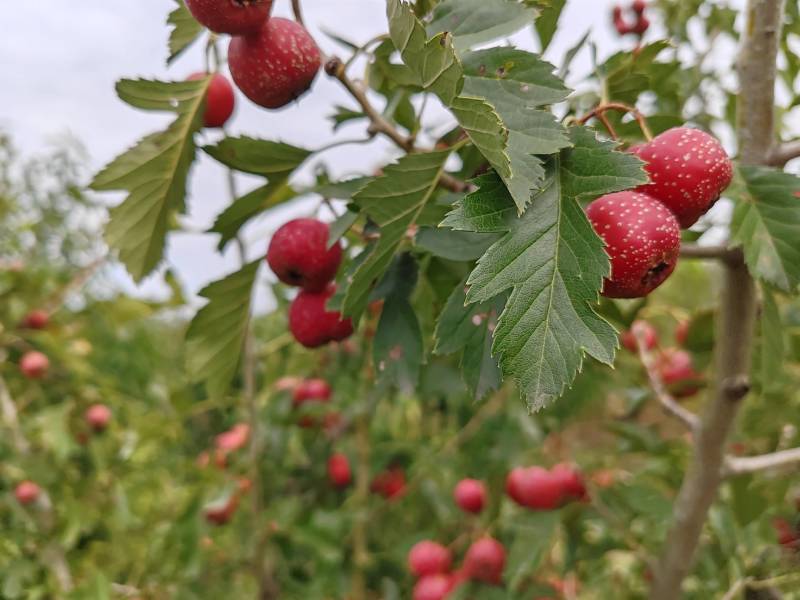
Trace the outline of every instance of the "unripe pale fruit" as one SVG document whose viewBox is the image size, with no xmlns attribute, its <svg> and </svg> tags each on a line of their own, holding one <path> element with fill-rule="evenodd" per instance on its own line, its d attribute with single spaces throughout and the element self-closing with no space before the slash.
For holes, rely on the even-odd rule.
<svg viewBox="0 0 800 600">
<path fill-rule="evenodd" d="M 233 114 L 235 106 L 235 97 L 233 88 L 231 84 L 225 76 L 219 73 L 214 73 L 207 89 L 206 102 L 204 116 L 204 126 L 210 128 L 223 127 Z M 191 74 L 188 78 L 189 81 L 198 80 L 207 77 L 207 73 L 201 72 Z"/>
<path fill-rule="evenodd" d="M 265 23 L 269 17 L 272 5 L 272 0 L 185 0 L 186 6 L 198 22 L 214 32 L 238 35 L 258 31 Z"/>
<path fill-rule="evenodd" d="M 404 471 L 398 467 L 393 467 L 375 476 L 370 485 L 370 490 L 390 500 L 396 499 L 403 495 L 405 491 L 406 480 Z"/>
<path fill-rule="evenodd" d="M 452 559 L 450 551 L 444 546 L 436 542 L 428 540 L 423 540 L 412 547 L 408 555 L 408 566 L 411 573 L 418 577 L 447 573 L 451 567 Z"/>
<path fill-rule="evenodd" d="M 614 298 L 631 298 L 644 297 L 664 282 L 675 269 L 680 249 L 680 227 L 674 215 L 658 201 L 645 194 L 628 191 L 601 196 L 588 206 L 586 212 L 595 230 L 605 243 L 607 252 L 611 260 L 611 276 L 605 280 L 602 295 Z"/>
<path fill-rule="evenodd" d="M 662 352 L 658 362 L 658 369 L 662 380 L 674 397 L 681 398 L 690 397 L 698 392 L 701 376 L 695 371 L 691 354 L 687 351 L 675 348 L 667 348 Z"/>
<path fill-rule="evenodd" d="M 37 500 L 41 491 L 39 486 L 35 483 L 31 481 L 23 481 L 16 486 L 14 493 L 17 500 L 20 504 L 25 505 L 31 504 Z"/>
<path fill-rule="evenodd" d="M 487 536 L 475 542 L 469 547 L 464 560 L 464 569 L 469 578 L 475 580 L 499 586 L 502 580 L 502 575 L 506 560 L 505 550 L 502 544 L 496 540 Z"/>
<path fill-rule="evenodd" d="M 620 338 L 622 345 L 628 350 L 634 353 L 638 353 L 638 347 L 637 336 L 643 337 L 644 345 L 646 350 L 653 350 L 658 344 L 658 335 L 656 330 L 649 322 L 642 320 L 636 320 L 631 324 L 631 328 L 627 331 L 623 332 Z"/>
<path fill-rule="evenodd" d="M 105 404 L 94 404 L 88 408 L 85 414 L 85 419 L 90 428 L 97 433 L 104 431 L 107 427 L 111 419 L 112 415 L 111 411 Z"/>
<path fill-rule="evenodd" d="M 346 487 L 351 483 L 352 479 L 351 469 L 347 456 L 341 453 L 337 453 L 328 458 L 327 469 L 329 480 L 335 487 L 340 488 Z"/>
<path fill-rule="evenodd" d="M 293 21 L 277 17 L 271 19 L 258 31 L 250 35 L 232 38 L 229 49 L 228 62 L 234 81 L 241 91 L 255 103 L 263 107 L 273 109 L 280 108 L 299 97 L 309 89 L 320 67 L 321 57 L 317 45 L 303 26 Z"/>
<path fill-rule="evenodd" d="M 326 403 L 330 401 L 332 393 L 331 386 L 323 379 L 310 379 L 302 381 L 295 389 L 293 396 L 293 406 L 299 406 L 307 402 L 315 402 Z"/>
<path fill-rule="evenodd" d="M 325 291 L 317 293 L 302 290 L 292 303 L 289 313 L 289 328 L 295 338 L 299 343 L 308 348 L 316 348 L 324 345 L 332 341 L 342 341 L 354 333 L 351 318 L 343 319 L 338 311 L 328 311 L 325 307 L 327 301 L 335 293 L 335 285 L 330 285 Z"/>
<path fill-rule="evenodd" d="M 335 276 L 342 259 L 342 249 L 338 240 L 330 249 L 326 248 L 330 229 L 327 224 L 315 219 L 303 218 L 290 221 L 277 230 L 271 239 L 266 258 L 271 269 L 283 283 L 300 287 L 308 291 L 321 292 Z"/>
<path fill-rule="evenodd" d="M 24 354 L 20 360 L 19 367 L 23 375 L 29 379 L 41 379 L 46 375 L 50 365 L 49 360 L 45 354 L 37 351 L 31 351 Z"/>
<path fill-rule="evenodd" d="M 731 182 L 733 175 L 732 162 L 717 139 L 705 132 L 684 127 L 670 129 L 650 141 L 635 148 L 635 154 L 646 163 L 646 169 L 651 182 L 637 189 L 661 202 L 674 213 L 683 228 L 688 228 L 710 209 Z"/>
<path fill-rule="evenodd" d="M 486 501 L 486 488 L 482 481 L 471 479 L 462 479 L 456 486 L 453 493 L 456 504 L 463 510 L 470 513 L 480 513 L 484 508 Z"/>
<path fill-rule="evenodd" d="M 33 310 L 25 316 L 22 323 L 25 328 L 38 330 L 43 329 L 48 325 L 49 320 L 49 316 L 47 312 L 43 310 Z"/>
<path fill-rule="evenodd" d="M 442 574 L 424 576 L 415 584 L 413 591 L 413 600 L 444 600 L 452 590 L 453 586 L 453 582 L 450 576 Z"/>
</svg>

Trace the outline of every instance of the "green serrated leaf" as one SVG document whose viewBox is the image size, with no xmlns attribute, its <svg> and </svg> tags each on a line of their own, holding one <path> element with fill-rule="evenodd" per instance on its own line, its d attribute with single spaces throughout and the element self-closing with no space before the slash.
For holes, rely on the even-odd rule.
<svg viewBox="0 0 800 600">
<path fill-rule="evenodd" d="M 415 239 L 416 246 L 436 256 L 457 261 L 469 261 L 478 259 L 499 237 L 491 234 L 448 230 L 430 227 L 422 227 L 418 232 Z"/>
<path fill-rule="evenodd" d="M 510 180 L 512 176 L 510 159 L 506 150 L 509 136 L 509 132 L 492 106 L 481 98 L 475 97 L 460 96 L 454 99 L 451 110 L 464 130 L 492 167 L 506 179 Z"/>
<path fill-rule="evenodd" d="M 311 151 L 280 142 L 276 142 L 248 137 L 227 137 L 214 145 L 205 146 L 203 150 L 218 161 L 232 169 L 247 173 L 268 177 L 272 175 L 286 175 L 298 167 L 311 155 Z"/>
<path fill-rule="evenodd" d="M 762 306 L 760 314 L 761 334 L 761 341 L 760 356 L 762 385 L 768 389 L 780 381 L 783 372 L 785 352 L 784 343 L 784 336 L 785 330 L 773 291 L 766 285 L 762 283 Z"/>
<path fill-rule="evenodd" d="M 541 47 L 543 53 L 548 47 L 557 29 L 559 19 L 566 4 L 566 0 L 553 0 L 550 5 L 542 9 L 540 15 L 535 22 L 535 28 L 540 39 Z"/>
<path fill-rule="evenodd" d="M 472 181 L 478 189 L 457 202 L 454 208 L 441 223 L 440 227 L 448 227 L 461 231 L 484 232 L 503 232 L 507 230 L 507 222 L 516 215 L 516 207 L 503 182 L 496 173 L 488 173 Z"/>
<path fill-rule="evenodd" d="M 206 382 L 210 396 L 217 397 L 224 395 L 234 376 L 239 362 L 250 313 L 252 288 L 261 260 L 257 260 L 244 266 L 241 270 L 209 285 L 200 292 L 200 296 L 208 299 L 209 303 L 197 312 L 186 333 L 187 351 L 187 369 L 194 380 Z"/>
<path fill-rule="evenodd" d="M 423 359 L 423 345 L 421 328 L 415 312 L 407 298 L 400 295 L 392 295 L 385 300 L 373 343 L 373 361 L 376 367 L 377 378 L 379 383 L 383 381 L 392 383 L 408 393 L 413 392 L 417 384 Z"/>
<path fill-rule="evenodd" d="M 209 78 L 195 81 L 167 83 L 168 82 L 123 80 L 117 84 L 119 97 L 133 106 L 149 110 L 162 110 L 176 113 L 177 118 L 165 131 L 149 135 L 132 148 L 116 158 L 96 175 L 90 187 L 95 190 L 124 190 L 130 193 L 123 202 L 112 210 L 106 230 L 106 239 L 110 247 L 118 250 L 120 259 L 137 282 L 154 270 L 162 258 L 171 213 L 183 210 L 188 172 L 196 154 L 193 136 L 202 126 L 202 119 Z"/>
<path fill-rule="evenodd" d="M 613 362 L 618 337 L 612 326 L 598 315 L 592 306 L 597 304 L 603 279 L 609 274 L 609 262 L 600 239 L 593 230 L 579 203 L 608 193 L 633 187 L 647 181 L 639 161 L 634 157 L 613 151 L 614 144 L 599 141 L 586 128 L 576 127 L 571 132 L 573 146 L 549 161 L 544 189 L 536 195 L 529 209 L 519 218 L 506 216 L 507 235 L 492 246 L 480 260 L 468 280 L 467 302 L 484 302 L 509 289 L 513 290 L 495 330 L 493 352 L 499 356 L 503 373 L 515 377 L 531 409 L 536 410 L 560 395 L 581 368 L 585 353 L 606 364 Z M 503 190 L 495 185 L 495 193 L 502 195 Z M 503 204 L 503 198 L 497 198 L 494 204 Z M 505 203 L 511 202 L 506 191 Z"/>
<path fill-rule="evenodd" d="M 380 237 L 352 276 L 343 303 L 343 313 L 357 320 L 366 307 L 372 286 L 382 277 L 405 236 L 409 227 L 415 223 L 418 216 L 432 196 L 451 151 L 442 151 L 422 154 L 413 154 L 402 157 L 396 164 L 386 167 L 384 175 L 374 180 L 352 198 L 380 229 Z"/>
<path fill-rule="evenodd" d="M 348 210 L 334 221 L 329 228 L 329 234 L 327 244 L 328 249 L 332 248 L 349 230 L 355 223 L 358 219 L 358 213 Z"/>
<path fill-rule="evenodd" d="M 177 6 L 169 15 L 167 21 L 168 25 L 172 27 L 168 44 L 169 52 L 167 63 L 169 65 L 200 36 L 204 29 L 202 25 L 196 21 L 182 0 L 176 0 Z"/>
<path fill-rule="evenodd" d="M 800 282 L 800 200 L 796 194 L 800 191 L 800 177 L 765 167 L 742 166 L 739 170 L 745 185 L 746 193 L 736 206 L 731 227 L 733 240 L 742 244 L 747 265 L 754 276 L 787 292 L 794 292 Z"/>
<path fill-rule="evenodd" d="M 431 22 L 427 26 L 428 35 L 432 37 L 443 32 L 448 32 L 454 36 L 456 48 L 462 49 L 481 44 L 512 34 L 533 22 L 536 16 L 536 10 L 516 1 L 508 0 L 444 0 L 435 8 Z"/>
</svg>

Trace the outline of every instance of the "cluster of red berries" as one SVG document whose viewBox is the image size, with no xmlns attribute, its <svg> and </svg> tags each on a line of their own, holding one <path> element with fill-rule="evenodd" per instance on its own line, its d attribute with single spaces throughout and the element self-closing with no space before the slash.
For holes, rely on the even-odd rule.
<svg viewBox="0 0 800 600">
<path fill-rule="evenodd" d="M 326 380 L 317 378 L 304 380 L 298 383 L 293 392 L 292 400 L 293 408 L 303 413 L 305 406 L 312 405 L 329 404 L 332 396 L 332 389 Z M 336 411 L 326 413 L 322 418 L 322 426 L 331 435 L 337 431 L 341 423 L 341 415 Z M 301 414 L 298 420 L 298 425 L 303 428 L 312 428 L 318 425 L 318 420 L 313 414 Z"/>
<path fill-rule="evenodd" d="M 29 379 L 43 379 L 47 374 L 50 367 L 50 362 L 48 358 L 44 353 L 37 351 L 28 351 L 23 354 L 19 362 L 19 367 L 23 376 Z M 20 324 L 22 328 L 36 330 L 40 330 L 44 329 L 48 326 L 50 317 L 48 311 L 37 309 L 30 312 L 25 316 Z"/>
<path fill-rule="evenodd" d="M 612 13 L 614 27 L 620 36 L 633 33 L 640 37 L 643 36 L 649 27 L 650 23 L 644 13 L 646 8 L 646 4 L 645 0 L 634 0 L 631 5 L 630 10 L 633 14 L 635 20 L 630 24 L 624 16 L 622 7 L 618 5 L 614 6 Z"/>
<path fill-rule="evenodd" d="M 570 465 L 562 463 L 554 466 L 549 470 L 539 466 L 523 467 L 516 467 L 509 473 L 506 479 L 506 494 L 519 505 L 527 509 L 540 511 L 555 510 L 572 501 L 586 501 L 588 497 L 586 487 L 581 473 L 575 468 Z"/>
<path fill-rule="evenodd" d="M 676 398 L 687 398 L 694 395 L 699 391 L 703 381 L 702 375 L 697 372 L 694 367 L 692 356 L 688 351 L 678 347 L 669 347 L 658 351 L 656 364 L 660 378 L 671 394 Z M 635 320 L 629 330 L 623 333 L 620 338 L 623 347 L 634 353 L 638 353 L 638 344 L 637 339 L 641 337 L 645 349 L 649 351 L 657 350 L 659 346 L 659 339 L 657 331 L 649 322 L 642 320 Z M 677 326 L 674 333 L 676 341 L 680 347 L 685 344 L 688 337 L 689 329 L 688 321 L 681 321 Z"/>
<path fill-rule="evenodd" d="M 239 423 L 215 437 L 214 462 L 219 469 L 223 469 L 227 467 L 229 455 L 245 447 L 250 437 L 250 426 L 245 423 Z M 239 505 L 240 496 L 250 490 L 251 484 L 249 478 L 239 478 L 235 490 L 219 500 L 205 506 L 204 511 L 204 516 L 209 523 L 215 525 L 223 525 L 229 522 Z M 210 463 L 211 459 L 209 452 L 202 452 L 197 460 L 198 466 L 204 468 Z"/>
<path fill-rule="evenodd" d="M 232 35 L 228 53 L 228 61 L 231 73 L 238 88 L 255 103 L 263 107 L 273 109 L 281 108 L 308 91 L 320 68 L 321 58 L 319 49 L 305 28 L 294 21 L 270 16 L 273 0 L 186 0 L 186 5 L 197 21 L 214 32 Z M 233 113 L 235 101 L 232 87 L 224 76 L 215 73 L 208 89 L 204 122 L 207 127 L 222 127 Z M 194 73 L 189 80 L 206 77 L 206 73 Z"/>
<path fill-rule="evenodd" d="M 732 163 L 719 142 L 711 135 L 696 129 L 681 127 L 671 129 L 657 136 L 649 142 L 628 149 L 644 161 L 650 182 L 634 190 L 608 194 L 597 199 L 588 206 L 586 212 L 595 230 L 604 241 L 611 261 L 611 276 L 605 280 L 602 295 L 614 298 L 631 298 L 644 297 L 664 282 L 674 271 L 680 251 L 680 229 L 689 227 L 711 208 L 731 182 L 733 174 Z"/>
<path fill-rule="evenodd" d="M 342 249 L 339 241 L 328 247 L 329 228 L 327 224 L 315 219 L 302 218 L 290 221 L 282 226 L 273 236 L 268 249 L 266 260 L 278 279 L 287 285 L 298 286 L 301 290 L 292 303 L 289 312 L 289 327 L 296 340 L 306 348 L 316 348 L 334 341 L 344 341 L 354 332 L 351 319 L 343 319 L 339 311 L 327 311 L 326 304 L 337 288 L 332 283 L 342 259 Z"/>
</svg>

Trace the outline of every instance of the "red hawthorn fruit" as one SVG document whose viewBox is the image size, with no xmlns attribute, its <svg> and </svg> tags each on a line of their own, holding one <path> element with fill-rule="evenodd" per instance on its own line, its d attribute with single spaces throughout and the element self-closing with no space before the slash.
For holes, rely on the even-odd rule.
<svg viewBox="0 0 800 600">
<path fill-rule="evenodd" d="M 462 480 L 455 486 L 453 494 L 455 502 L 463 511 L 475 514 L 480 513 L 484 508 L 486 501 L 486 488 L 483 482 L 478 480 L 468 478 Z"/>
<path fill-rule="evenodd" d="M 22 324 L 25 328 L 38 330 L 43 329 L 48 325 L 49 319 L 49 315 L 47 311 L 41 310 L 33 310 L 24 317 Z"/>
<path fill-rule="evenodd" d="M 26 480 L 17 485 L 14 491 L 15 496 L 18 502 L 23 505 L 28 505 L 34 503 L 39 497 L 41 490 L 37 484 L 31 481 Z"/>
<path fill-rule="evenodd" d="M 587 498 L 587 491 L 583 477 L 578 469 L 568 464 L 561 463 L 554 466 L 550 472 L 552 477 L 560 487 L 564 496 L 569 499 L 579 500 L 583 500 Z"/>
<path fill-rule="evenodd" d="M 272 5 L 272 0 L 185 0 L 186 6 L 198 22 L 214 32 L 238 35 L 259 31 L 269 17 Z"/>
<path fill-rule="evenodd" d="M 643 336 L 646 350 L 653 350 L 658 344 L 658 335 L 656 330 L 649 322 L 642 320 L 636 320 L 631 324 L 631 328 L 627 331 L 623 332 L 620 338 L 622 345 L 628 350 L 634 353 L 638 353 L 637 335 Z"/>
<path fill-rule="evenodd" d="M 111 411 L 105 404 L 94 404 L 88 408 L 85 414 L 85 421 L 94 432 L 99 433 L 106 429 L 112 417 Z"/>
<path fill-rule="evenodd" d="M 336 487 L 341 488 L 346 487 L 351 483 L 352 477 L 350 465 L 347 456 L 341 453 L 336 453 L 328 458 L 327 468 L 328 476 L 331 483 Z"/>
<path fill-rule="evenodd" d="M 284 106 L 299 97 L 309 89 L 320 67 L 321 57 L 318 47 L 304 27 L 294 21 L 276 17 L 271 19 L 257 32 L 251 35 L 235 37 L 231 40 L 228 56 L 229 67 L 235 83 L 243 93 L 255 103 L 265 108 L 276 109 Z"/>
<path fill-rule="evenodd" d="M 516 467 L 510 471 L 506 478 L 505 485 L 505 489 L 506 493 L 513 501 L 521 506 L 525 506 L 525 502 L 522 493 L 523 486 L 522 481 L 526 476 L 526 469 L 523 467 Z"/>
<path fill-rule="evenodd" d="M 229 430 L 222 433 L 216 436 L 215 441 L 216 447 L 225 453 L 235 451 L 244 447 L 249 439 L 250 431 L 250 425 L 241 423 L 235 425 Z"/>
<path fill-rule="evenodd" d="M 691 354 L 685 350 L 674 348 L 667 348 L 660 355 L 658 365 L 659 372 L 663 382 L 670 390 L 673 395 L 679 398 L 690 397 L 699 391 L 698 383 L 701 377 L 694 369 Z"/>
<path fill-rule="evenodd" d="M 299 343 L 308 348 L 316 348 L 324 345 L 332 341 L 342 341 L 354 333 L 351 318 L 343 319 L 338 311 L 328 311 L 325 307 L 326 302 L 335 292 L 335 285 L 330 285 L 325 291 L 317 293 L 302 290 L 292 303 L 289 312 L 289 327 L 294 337 Z"/>
<path fill-rule="evenodd" d="M 660 202 L 645 194 L 629 191 L 604 195 L 594 201 L 587 207 L 586 212 L 597 234 L 604 240 L 607 252 L 611 260 L 611 276 L 605 280 L 602 295 L 613 298 L 631 298 L 644 297 L 664 282 L 675 269 L 680 249 L 680 229 L 677 219 Z"/>
<path fill-rule="evenodd" d="M 685 127 L 669 129 L 637 149 L 635 154 L 646 163 L 645 167 L 651 182 L 636 190 L 647 194 L 661 202 L 675 214 L 682 228 L 688 228 L 710 209 L 730 183 L 733 176 L 732 162 L 717 139 L 705 132 Z"/>
<path fill-rule="evenodd" d="M 631 8 L 634 12 L 638 14 L 642 14 L 646 8 L 646 0 L 634 0 L 631 6 Z"/>
<path fill-rule="evenodd" d="M 412 574 L 417 577 L 421 577 L 446 573 L 450 570 L 452 559 L 450 551 L 444 546 L 436 542 L 429 540 L 423 540 L 414 545 L 409 551 L 407 559 L 409 569 Z"/>
<path fill-rule="evenodd" d="M 442 574 L 424 576 L 417 582 L 413 589 L 413 600 L 444 600 L 453 589 L 453 582 L 450 576 Z"/>
<path fill-rule="evenodd" d="M 49 360 L 45 354 L 37 351 L 29 351 L 22 356 L 20 360 L 19 367 L 23 375 L 29 379 L 41 379 L 46 375 L 50 365 Z"/>
<path fill-rule="evenodd" d="M 469 547 L 464 560 L 464 569 L 469 578 L 475 580 L 494 585 L 499 585 L 502 580 L 502 575 L 506 560 L 505 550 L 502 544 L 496 540 L 487 536 L 475 542 Z"/>
<path fill-rule="evenodd" d="M 690 320 L 682 320 L 677 324 L 674 335 L 676 343 L 681 346 L 685 345 L 689 336 Z"/>
<path fill-rule="evenodd" d="M 379 494 L 390 500 L 398 498 L 404 494 L 405 490 L 406 480 L 404 471 L 398 467 L 393 467 L 375 476 L 371 482 L 370 489 L 373 493 Z"/>
<path fill-rule="evenodd" d="M 534 466 L 527 468 L 517 467 L 510 472 L 506 481 L 506 490 L 509 496 L 519 505 L 534 510 L 550 510 L 557 509 L 562 503 L 564 496 L 561 484 L 557 478 L 544 468 Z"/>
<path fill-rule="evenodd" d="M 341 414 L 338 412 L 332 412 L 326 414 L 323 418 L 323 428 L 329 436 L 334 436 L 338 434 L 342 428 L 343 424 L 343 420 Z"/>
<path fill-rule="evenodd" d="M 214 128 L 223 127 L 233 114 L 235 106 L 235 97 L 233 88 L 231 84 L 225 76 L 219 73 L 214 73 L 208 87 L 206 98 L 206 103 L 204 115 L 204 126 L 208 128 Z M 190 81 L 202 79 L 209 75 L 204 72 L 198 72 L 191 75 L 186 79 Z"/>
<path fill-rule="evenodd" d="M 306 402 L 317 402 L 326 403 L 330 401 L 332 390 L 327 381 L 318 378 L 316 379 L 308 379 L 301 382 L 295 389 L 293 396 L 293 406 L 299 406 Z"/>
<path fill-rule="evenodd" d="M 309 292 L 322 292 L 335 276 L 342 259 L 342 248 L 338 241 L 328 250 L 329 225 L 316 219 L 302 218 L 289 221 L 278 229 L 271 239 L 266 258 L 269 265 L 280 281 L 289 285 L 298 286 Z"/>
<path fill-rule="evenodd" d="M 223 525 L 229 522 L 238 507 L 239 500 L 238 495 L 234 493 L 226 501 L 217 503 L 206 507 L 204 514 L 206 521 L 215 525 Z"/>
<path fill-rule="evenodd" d="M 643 15 L 640 15 L 633 26 L 629 28 L 630 32 L 638 35 L 643 36 L 649 28 L 650 24 L 649 19 Z"/>
<path fill-rule="evenodd" d="M 788 550 L 800 550 L 800 534 L 792 526 L 789 521 L 783 518 L 775 518 L 773 521 L 773 526 L 776 531 L 778 543 Z"/>
</svg>

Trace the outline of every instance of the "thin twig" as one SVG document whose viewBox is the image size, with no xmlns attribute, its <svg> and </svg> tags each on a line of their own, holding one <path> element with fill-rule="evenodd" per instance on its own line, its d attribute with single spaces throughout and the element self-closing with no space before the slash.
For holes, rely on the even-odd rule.
<svg viewBox="0 0 800 600">
<path fill-rule="evenodd" d="M 609 110 L 632 114 L 643 134 L 648 141 L 653 138 L 652 133 L 643 114 L 637 108 L 633 106 L 618 102 L 603 102 L 582 117 L 578 119 L 578 123 L 582 125 L 594 118 L 598 118 L 606 127 L 611 135 L 616 139 L 616 134 L 604 115 Z"/>
<path fill-rule="evenodd" d="M 744 457 L 728 457 L 722 474 L 727 477 L 775 469 L 800 464 L 800 448 L 790 449 L 756 456 Z"/>
<path fill-rule="evenodd" d="M 747 584 L 753 579 L 749 577 L 745 577 L 736 581 L 720 600 L 735 600 L 740 593 L 745 590 Z"/>
<path fill-rule="evenodd" d="M 791 160 L 800 157 L 800 140 L 796 140 L 775 145 L 770 152 L 767 162 L 768 165 L 778 167 L 782 167 Z"/>
<path fill-rule="evenodd" d="M 741 260 L 742 252 L 740 248 L 730 248 L 726 246 L 703 246 L 696 244 L 682 244 L 680 251 L 681 258 L 688 259 L 713 260 L 719 260 L 724 262 L 735 261 Z"/>
<path fill-rule="evenodd" d="M 304 19 L 302 13 L 301 4 L 301 0 L 292 0 L 292 8 L 295 19 L 299 24 L 305 27 Z"/>
</svg>

